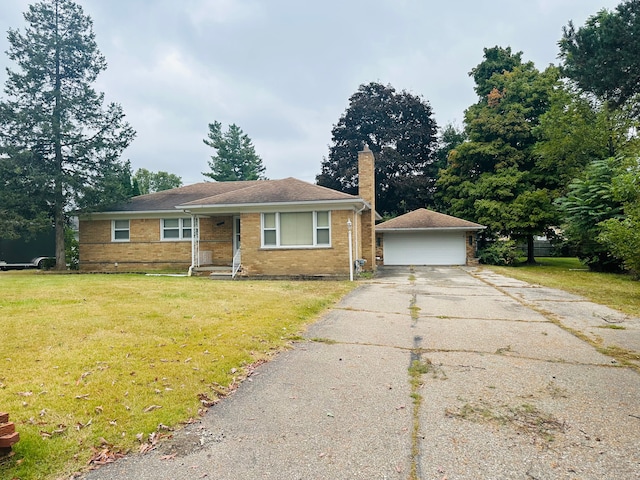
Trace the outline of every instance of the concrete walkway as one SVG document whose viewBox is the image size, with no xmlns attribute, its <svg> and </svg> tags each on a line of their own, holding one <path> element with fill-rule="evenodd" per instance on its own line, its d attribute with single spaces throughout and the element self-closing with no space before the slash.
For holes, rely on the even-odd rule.
<svg viewBox="0 0 640 480">
<path fill-rule="evenodd" d="M 533 286 L 478 269 L 409 267 L 385 270 L 381 276 L 359 287 L 307 331 L 307 340 L 256 371 L 233 395 L 211 408 L 202 421 L 176 433 L 173 439 L 146 455 L 133 455 L 84 476 L 86 480 L 133 479 L 438 479 L 640 479 L 640 373 L 599 352 L 571 331 L 604 345 L 640 352 L 640 319 L 630 318 L 562 292 Z M 601 328 L 615 324 L 623 329 Z"/>
</svg>

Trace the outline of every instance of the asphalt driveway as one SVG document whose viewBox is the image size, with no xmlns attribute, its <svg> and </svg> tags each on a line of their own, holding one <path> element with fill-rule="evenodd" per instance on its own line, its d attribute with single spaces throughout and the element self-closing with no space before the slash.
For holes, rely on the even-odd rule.
<svg viewBox="0 0 640 480">
<path fill-rule="evenodd" d="M 640 476 L 640 373 L 599 352 L 584 339 L 606 346 L 640 352 L 640 321 L 559 291 L 528 285 L 481 269 L 410 267 L 384 270 L 381 275 L 356 289 L 307 331 L 306 340 L 257 370 L 231 397 L 214 406 L 200 422 L 175 433 L 174 438 L 146 455 L 134 455 L 85 475 L 86 480 L 131 479 L 440 479 L 632 479 Z"/>
</svg>

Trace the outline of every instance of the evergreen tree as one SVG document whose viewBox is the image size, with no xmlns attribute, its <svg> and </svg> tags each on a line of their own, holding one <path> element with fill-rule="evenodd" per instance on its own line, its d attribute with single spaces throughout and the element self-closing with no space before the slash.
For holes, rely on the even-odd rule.
<svg viewBox="0 0 640 480">
<path fill-rule="evenodd" d="M 201 173 L 205 176 L 219 182 L 230 181 L 260 180 L 265 179 L 265 168 L 260 157 L 256 153 L 251 140 L 237 125 L 231 124 L 226 132 L 222 133 L 222 124 L 216 121 L 209 125 L 208 139 L 202 140 L 205 144 L 215 149 L 216 153 L 208 163 L 211 171 Z"/>
<path fill-rule="evenodd" d="M 583 27 L 576 28 L 571 21 L 563 30 L 563 36 L 559 43 L 560 49 L 560 57 L 563 61 L 563 73 L 572 80 L 583 90 L 591 93 L 614 106 L 618 107 L 632 100 L 636 100 L 636 114 L 640 113 L 637 101 L 640 94 L 640 9 L 640 0 L 627 0 L 619 4 L 614 11 L 602 10 L 588 19 Z"/>
<path fill-rule="evenodd" d="M 131 142 L 135 133 L 125 120 L 122 108 L 113 102 L 103 109 L 104 95 L 93 90 L 92 84 L 106 67 L 106 61 L 98 49 L 90 18 L 79 5 L 70 0 L 44 0 L 30 6 L 24 16 L 28 27 L 23 31 L 9 29 L 9 57 L 16 65 L 16 69 L 9 69 L 4 91 L 8 98 L 0 103 L 0 162 L 4 163 L 3 174 L 9 175 L 2 181 L 14 184 L 13 193 L 33 208 L 26 209 L 16 221 L 29 223 L 34 213 L 42 214 L 40 202 L 45 203 L 56 232 L 56 268 L 65 269 L 65 212 L 72 208 L 94 208 L 121 200 L 126 194 L 121 182 L 130 169 L 120 159 L 121 153 Z M 20 186 L 14 175 L 25 176 L 24 185 Z"/>
</svg>

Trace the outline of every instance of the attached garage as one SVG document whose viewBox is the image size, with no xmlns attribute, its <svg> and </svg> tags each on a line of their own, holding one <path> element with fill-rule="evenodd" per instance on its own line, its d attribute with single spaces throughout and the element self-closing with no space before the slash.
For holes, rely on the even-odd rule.
<svg viewBox="0 0 640 480">
<path fill-rule="evenodd" d="M 375 226 L 378 246 L 378 255 L 383 265 L 465 265 L 471 262 L 475 257 L 476 233 L 486 227 L 461 219 L 425 209 L 420 209 Z"/>
</svg>

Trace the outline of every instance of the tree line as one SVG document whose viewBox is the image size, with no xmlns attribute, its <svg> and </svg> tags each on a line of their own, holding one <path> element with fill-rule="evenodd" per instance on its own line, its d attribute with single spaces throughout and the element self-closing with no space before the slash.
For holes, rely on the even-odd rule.
<svg viewBox="0 0 640 480">
<path fill-rule="evenodd" d="M 640 207 L 638 125 L 640 117 L 640 20 L 640 0 L 625 0 L 614 10 L 597 12 L 578 28 L 570 22 L 558 43 L 560 63 L 541 70 L 508 47 L 485 48 L 482 62 L 470 70 L 478 100 L 466 109 L 462 128 L 450 124 L 439 129 L 430 105 L 422 96 L 374 82 L 361 85 L 348 101 L 348 106 L 333 128 L 328 156 L 322 160 L 316 183 L 349 193 L 357 193 L 357 153 L 366 143 L 376 156 L 377 208 L 384 216 L 394 216 L 423 206 L 487 225 L 483 241 L 496 258 L 512 258 L 513 241 L 526 241 L 530 246 L 535 235 L 561 235 L 591 269 L 616 271 L 624 268 L 640 272 Z M 90 17 L 73 0 L 43 0 L 30 6 L 24 16 L 28 26 L 24 31 L 9 29 L 9 57 L 17 68 L 9 70 L 0 107 L 0 230 L 3 236 L 22 236 L 55 225 L 57 265 L 64 269 L 64 230 L 69 212 L 78 209 L 89 212 L 129 198 L 182 185 L 181 177 L 167 172 L 136 171 L 120 156 L 136 137 L 119 104 L 104 104 L 104 94 L 94 91 L 92 84 L 107 65 L 97 46 Z M 265 168 L 249 137 L 234 123 L 223 133 L 221 122 L 211 122 L 205 144 L 214 149 L 205 177 L 215 181 L 257 180 L 266 178 Z"/>
</svg>

